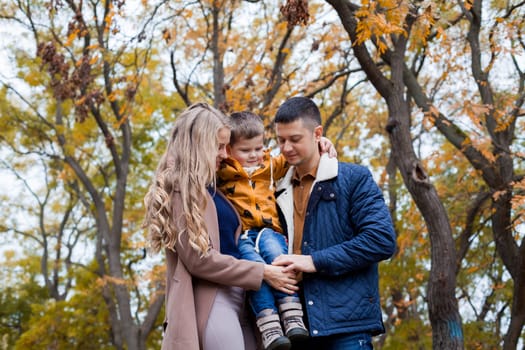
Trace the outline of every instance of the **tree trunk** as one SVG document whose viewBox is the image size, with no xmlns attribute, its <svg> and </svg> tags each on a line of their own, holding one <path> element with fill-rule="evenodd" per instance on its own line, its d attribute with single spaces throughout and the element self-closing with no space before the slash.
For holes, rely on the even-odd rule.
<svg viewBox="0 0 525 350">
<path fill-rule="evenodd" d="M 514 286 L 513 291 L 514 295 L 511 316 L 511 321 L 504 339 L 504 343 L 503 350 L 513 350 L 517 349 L 518 342 L 523 328 L 525 324 L 525 252 L 521 248 L 520 265 L 521 269 L 518 276 L 514 280 Z"/>
<path fill-rule="evenodd" d="M 433 348 L 446 350 L 463 349 L 463 336 L 461 319 L 455 294 L 456 283 L 455 274 L 456 255 L 454 239 L 446 211 L 442 204 L 436 191 L 416 156 L 413 146 L 410 130 L 410 111 L 406 100 L 404 96 L 405 88 L 403 80 L 404 58 L 406 47 L 406 37 L 401 36 L 396 40 L 395 49 L 390 56 L 391 78 L 387 79 L 377 66 L 364 44 L 358 44 L 357 35 L 357 20 L 354 13 L 359 7 L 349 2 L 342 0 L 327 0 L 336 10 L 353 44 L 353 52 L 370 81 L 385 100 L 388 107 L 389 117 L 387 128 L 390 138 L 392 153 L 397 167 L 400 171 L 406 186 L 424 218 L 427 227 L 431 245 L 431 268 L 428 286 L 428 298 L 429 312 L 433 333 Z"/>
<path fill-rule="evenodd" d="M 401 93 L 394 93 L 392 97 L 388 99 L 390 125 L 394 125 L 390 130 L 390 137 L 392 150 L 397 166 L 400 170 L 405 184 L 415 202 L 423 216 L 427 227 L 431 245 L 431 267 L 427 291 L 429 313 L 433 334 L 433 348 L 446 350 L 457 349 L 463 349 L 463 336 L 461 319 L 455 294 L 456 282 L 455 268 L 456 254 L 452 232 L 446 211 L 442 204 L 436 191 L 415 155 L 411 141 L 409 112 L 406 101 L 402 99 Z"/>
<path fill-rule="evenodd" d="M 214 106 L 222 110 L 227 110 L 225 95 L 224 74 L 223 59 L 223 54 L 220 43 L 221 37 L 221 30 L 219 23 L 220 7 L 218 7 L 218 3 L 214 1 L 212 6 L 212 21 L 213 23 L 212 32 L 211 49 L 213 57 L 213 68 Z"/>
<path fill-rule="evenodd" d="M 525 244 L 522 244 L 520 251 L 520 267 L 519 276 L 514 281 L 514 295 L 512 312 L 511 317 L 511 322 L 505 338 L 504 350 L 510 350 L 516 348 L 521 334 L 525 325 Z"/>
</svg>

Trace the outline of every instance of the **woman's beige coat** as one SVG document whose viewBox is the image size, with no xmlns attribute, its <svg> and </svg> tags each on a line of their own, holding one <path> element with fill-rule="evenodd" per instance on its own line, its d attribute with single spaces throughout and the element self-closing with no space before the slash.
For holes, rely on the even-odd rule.
<svg viewBox="0 0 525 350">
<path fill-rule="evenodd" d="M 207 206 L 204 214 L 211 243 L 211 249 L 202 257 L 189 245 L 187 236 L 182 236 L 175 246 L 175 251 L 166 249 L 167 276 L 165 302 L 166 307 L 165 330 L 162 346 L 162 350 L 201 350 L 203 335 L 211 308 L 213 304 L 219 285 L 236 286 L 249 290 L 259 290 L 263 279 L 264 264 L 236 259 L 232 256 L 220 254 L 220 247 L 217 214 L 213 199 L 209 196 L 207 202 Z M 185 224 L 181 216 L 181 208 L 180 193 L 175 193 L 173 197 L 174 205 L 173 214 L 179 228 Z M 236 233 L 236 240 L 240 233 L 240 225 Z M 217 195 L 221 195 L 218 191 Z"/>
</svg>

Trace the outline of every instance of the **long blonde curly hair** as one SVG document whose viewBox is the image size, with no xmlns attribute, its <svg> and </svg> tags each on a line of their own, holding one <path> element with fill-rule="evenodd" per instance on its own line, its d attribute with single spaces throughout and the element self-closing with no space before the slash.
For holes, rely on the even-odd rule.
<svg viewBox="0 0 525 350">
<path fill-rule="evenodd" d="M 202 255 L 209 250 L 209 239 L 204 219 L 204 212 L 207 201 L 207 187 L 215 183 L 216 161 L 218 149 L 218 141 L 217 136 L 220 129 L 230 127 L 228 118 L 218 110 L 205 103 L 197 103 L 189 107 L 178 116 L 175 122 L 166 151 L 162 156 L 157 167 L 154 179 L 144 199 L 146 213 L 143 227 L 149 228 L 148 243 L 153 251 L 157 252 L 163 248 L 175 250 L 175 244 L 185 232 L 189 238 L 189 244 Z M 173 217 L 173 209 L 172 196 L 175 191 L 180 192 L 182 211 L 181 217 L 177 218 Z M 177 230 L 175 223 L 182 218 L 186 224 Z"/>
</svg>

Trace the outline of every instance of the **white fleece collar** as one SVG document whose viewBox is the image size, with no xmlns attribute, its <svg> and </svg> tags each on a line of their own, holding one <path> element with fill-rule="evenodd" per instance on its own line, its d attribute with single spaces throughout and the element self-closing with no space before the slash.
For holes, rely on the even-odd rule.
<svg viewBox="0 0 525 350">
<path fill-rule="evenodd" d="M 327 153 L 321 155 L 317 172 L 315 182 L 331 179 L 337 176 L 338 172 L 338 161 L 336 157 L 330 158 Z M 283 190 L 291 186 L 291 181 L 296 167 L 292 165 L 284 177 L 278 182 L 276 191 Z"/>
</svg>

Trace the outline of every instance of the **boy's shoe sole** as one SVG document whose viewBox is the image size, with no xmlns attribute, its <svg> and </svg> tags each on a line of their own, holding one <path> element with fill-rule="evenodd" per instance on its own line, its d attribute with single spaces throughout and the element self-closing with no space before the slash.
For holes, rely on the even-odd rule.
<svg viewBox="0 0 525 350">
<path fill-rule="evenodd" d="M 292 328 L 294 329 L 290 329 L 286 335 L 291 341 L 303 341 L 309 338 L 309 333 L 307 330 L 300 328 Z"/>
<path fill-rule="evenodd" d="M 287 350 L 291 349 L 291 345 L 292 345 L 290 341 L 287 337 L 283 336 L 278 338 L 271 343 L 266 350 Z"/>
</svg>

